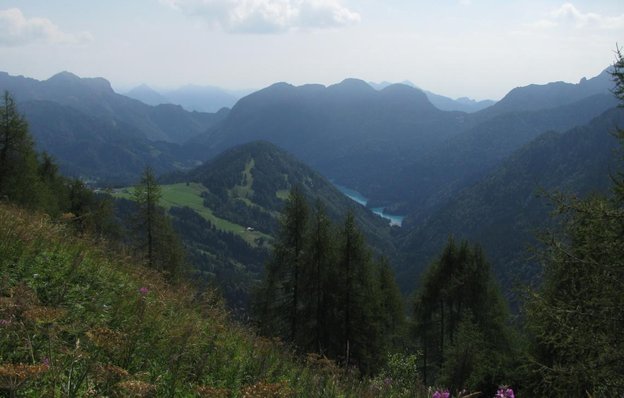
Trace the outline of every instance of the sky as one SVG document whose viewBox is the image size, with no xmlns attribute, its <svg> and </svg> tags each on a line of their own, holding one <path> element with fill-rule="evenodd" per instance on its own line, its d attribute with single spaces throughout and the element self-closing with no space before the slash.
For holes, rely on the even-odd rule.
<svg viewBox="0 0 624 398">
<path fill-rule="evenodd" d="M 0 71 L 44 80 L 65 69 L 82 77 L 105 77 L 120 92 L 143 83 L 160 88 L 173 88 L 188 84 L 217 86 L 232 89 L 257 89 L 282 81 L 297 85 L 310 83 L 333 84 L 349 77 L 373 82 L 409 80 L 419 87 L 455 98 L 463 96 L 479 99 L 500 99 L 514 87 L 558 81 L 578 82 L 582 77 L 593 77 L 614 62 L 616 45 L 624 46 L 624 0 L 579 0 L 568 2 L 557 0 L 157 0 L 0 0 Z"/>
</svg>

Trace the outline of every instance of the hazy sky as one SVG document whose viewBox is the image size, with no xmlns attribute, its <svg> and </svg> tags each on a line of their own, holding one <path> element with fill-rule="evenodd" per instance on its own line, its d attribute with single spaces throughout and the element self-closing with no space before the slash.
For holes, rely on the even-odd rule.
<svg viewBox="0 0 624 398">
<path fill-rule="evenodd" d="M 448 96 L 498 99 L 516 86 L 560 80 L 576 82 L 583 76 L 592 77 L 613 62 L 616 43 L 624 47 L 624 0 L 578 0 L 571 2 L 544 0 L 145 0 L 0 0 L 0 71 L 43 79 L 65 69 L 84 77 L 102 76 L 110 80 L 115 88 L 122 90 L 141 83 L 159 87 L 172 87 L 191 83 L 232 88 L 261 88 L 280 80 L 295 84 L 316 83 L 331 84 L 352 76 L 374 82 L 409 80 L 421 87 Z"/>
</svg>

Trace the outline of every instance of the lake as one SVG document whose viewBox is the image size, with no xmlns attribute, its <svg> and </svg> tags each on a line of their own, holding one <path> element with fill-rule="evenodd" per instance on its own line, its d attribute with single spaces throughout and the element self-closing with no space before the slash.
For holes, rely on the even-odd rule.
<svg viewBox="0 0 624 398">
<path fill-rule="evenodd" d="M 334 183 L 334 186 L 339 190 L 345 195 L 354 201 L 366 207 L 368 202 L 368 198 L 364 197 L 360 192 L 354 190 Z M 405 216 L 394 215 L 385 213 L 385 209 L 381 207 L 369 209 L 374 213 L 388 220 L 392 226 L 401 226 Z"/>
</svg>

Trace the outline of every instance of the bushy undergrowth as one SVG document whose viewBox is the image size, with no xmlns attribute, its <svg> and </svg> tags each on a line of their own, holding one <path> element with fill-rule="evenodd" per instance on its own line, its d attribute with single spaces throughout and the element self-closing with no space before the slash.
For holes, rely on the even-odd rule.
<svg viewBox="0 0 624 398">
<path fill-rule="evenodd" d="M 209 292 L 200 294 L 184 284 L 170 288 L 159 274 L 140 265 L 132 255 L 74 235 L 69 228 L 44 216 L 1 204 L 0 213 L 0 395 L 33 397 L 48 396 L 86 397 L 90 396 L 137 397 L 316 397 L 393 395 L 390 388 L 386 394 L 371 383 L 347 372 L 322 357 L 311 356 L 306 359 L 295 356 L 288 347 L 278 342 L 257 337 L 248 329 L 231 321 L 217 297 Z"/>
</svg>

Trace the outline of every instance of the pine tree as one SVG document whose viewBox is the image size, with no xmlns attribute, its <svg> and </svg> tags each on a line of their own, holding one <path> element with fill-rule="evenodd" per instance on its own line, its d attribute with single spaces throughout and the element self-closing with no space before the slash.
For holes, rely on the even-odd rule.
<svg viewBox="0 0 624 398">
<path fill-rule="evenodd" d="M 442 383 L 454 390 L 465 387 L 483 390 L 501 382 L 507 376 L 502 370 L 506 369 L 514 357 L 511 333 L 507 324 L 509 316 L 500 292 L 490 273 L 490 268 L 479 246 L 470 247 L 466 241 L 457 246 L 451 238 L 439 257 L 428 269 L 423 279 L 423 284 L 416 297 L 414 309 L 414 317 L 416 324 L 416 335 L 423 350 L 423 378 L 426 383 Z M 479 336 L 477 341 L 468 341 L 468 336 Z M 480 361 L 479 358 L 488 358 L 487 362 Z"/>
<path fill-rule="evenodd" d="M 335 301 L 338 331 L 338 337 L 337 356 L 343 359 L 346 366 L 356 364 L 363 373 L 373 372 L 380 362 L 381 346 L 380 322 L 378 316 L 380 309 L 378 287 L 374 282 L 370 254 L 364 243 L 363 236 L 357 228 L 353 212 L 349 212 L 346 218 L 341 233 L 338 254 L 338 263 L 336 279 L 340 285 L 336 290 L 336 297 Z"/>
<path fill-rule="evenodd" d="M 333 264 L 335 264 L 335 246 L 333 242 L 333 235 L 331 222 L 327 216 L 323 204 L 317 200 L 306 237 L 307 242 L 305 247 L 306 257 L 303 272 L 303 279 L 306 281 L 303 300 L 305 310 L 303 318 L 308 320 L 306 330 L 311 331 L 304 342 L 309 349 L 320 354 L 324 354 L 329 343 L 328 313 L 331 302 L 330 298 L 331 294 L 329 282 L 333 277 Z"/>
<path fill-rule="evenodd" d="M 265 333 L 283 338 L 294 343 L 299 343 L 299 328 L 302 321 L 301 314 L 302 309 L 301 294 L 302 283 L 301 275 L 304 262 L 303 252 L 305 247 L 305 238 L 309 214 L 308 206 L 300 187 L 292 187 L 289 196 L 282 214 L 280 231 L 274 245 L 272 257 L 265 270 L 265 281 L 260 293 L 260 315 L 262 327 Z"/>
<path fill-rule="evenodd" d="M 32 207 L 38 207 L 41 201 L 41 185 L 37 173 L 38 164 L 33 142 L 28 130 L 28 125 L 23 116 L 19 114 L 14 100 L 9 93 L 5 91 L 0 108 L 0 197 L 4 197 L 14 202 Z"/>
<path fill-rule="evenodd" d="M 254 307 L 258 317 L 260 329 L 263 334 L 280 337 L 293 343 L 298 350 L 318 353 L 340 362 L 349 367 L 357 366 L 362 373 L 373 373 L 381 364 L 381 355 L 384 348 L 388 347 L 402 321 L 401 300 L 388 264 L 380 268 L 373 265 L 369 251 L 356 225 L 353 213 L 348 214 L 342 227 L 335 230 L 325 212 L 323 205 L 318 201 L 311 216 L 308 212 L 308 206 L 301 191 L 296 188 L 291 191 L 283 212 L 280 232 L 275 242 L 271 258 L 266 267 L 263 282 L 257 293 Z"/>
<path fill-rule="evenodd" d="M 387 258 L 383 257 L 380 261 L 378 267 L 378 277 L 381 325 L 381 334 L 384 339 L 384 346 L 385 350 L 399 349 L 401 345 L 406 326 L 406 322 L 403 303 L 403 298 L 398 286 L 393 272 Z"/>
<path fill-rule="evenodd" d="M 179 278 L 185 270 L 185 258 L 183 248 L 178 236 L 174 232 L 169 219 L 158 205 L 161 198 L 161 189 L 151 168 L 147 167 L 142 174 L 140 182 L 134 187 L 133 198 L 137 205 L 137 213 L 135 217 L 135 228 L 136 240 L 140 249 L 145 251 L 147 264 L 148 266 L 163 272 L 171 281 Z"/>
</svg>

